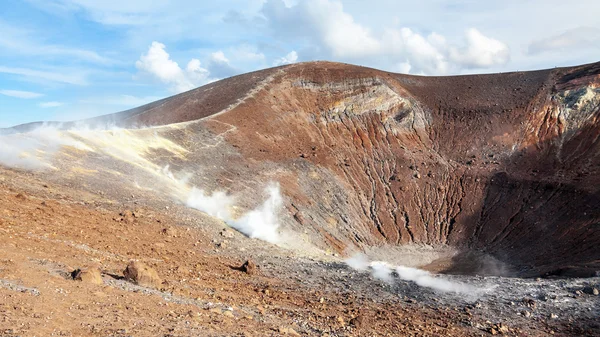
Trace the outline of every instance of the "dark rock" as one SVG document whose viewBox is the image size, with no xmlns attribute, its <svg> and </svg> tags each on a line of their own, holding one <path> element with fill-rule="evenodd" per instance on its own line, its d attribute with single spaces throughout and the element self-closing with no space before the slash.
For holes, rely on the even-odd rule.
<svg viewBox="0 0 600 337">
<path fill-rule="evenodd" d="M 258 270 L 258 266 L 251 260 L 247 260 L 240 268 L 240 270 L 250 275 L 251 275 L 255 274 Z"/>
</svg>

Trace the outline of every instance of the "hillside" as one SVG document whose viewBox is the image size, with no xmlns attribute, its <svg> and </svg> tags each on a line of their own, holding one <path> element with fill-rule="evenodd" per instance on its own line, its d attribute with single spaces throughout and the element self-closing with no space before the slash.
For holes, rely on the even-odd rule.
<svg viewBox="0 0 600 337">
<path fill-rule="evenodd" d="M 418 328 L 435 335 L 475 335 L 494 328 L 486 322 L 515 324 L 529 335 L 544 335 L 551 330 L 567 335 L 597 331 L 591 318 L 598 309 L 597 299 L 588 296 L 572 302 L 573 290 L 596 284 L 600 263 L 600 76 L 600 63 L 569 68 L 498 74 L 439 77 L 411 76 L 332 62 L 310 62 L 273 68 L 236 76 L 127 111 L 71 123 L 32 123 L 1 131 L 5 146 L 0 151 L 4 235 L 6 261 L 0 279 L 38 280 L 29 286 L 41 287 L 48 268 L 59 274 L 87 264 L 100 264 L 104 280 L 142 307 L 157 305 L 146 297 L 175 293 L 178 311 L 213 309 L 209 302 L 236 303 L 234 319 L 252 316 L 245 325 L 265 335 L 285 334 L 289 325 L 306 335 L 358 335 L 376 328 L 384 335 L 396 332 L 395 321 L 436 322 L 402 326 L 404 334 L 418 334 Z M 483 287 L 495 282 L 503 286 L 474 300 L 420 290 L 406 281 L 371 289 L 371 279 L 344 266 L 343 259 L 362 251 L 371 259 L 447 274 L 450 280 Z M 128 259 L 139 259 L 154 265 L 167 282 L 160 293 L 137 294 L 118 278 Z M 538 303 L 535 323 L 525 319 L 520 304 L 512 308 L 505 303 L 521 302 L 533 282 L 570 300 Z M 196 321 L 199 333 L 222 335 L 245 330 L 212 311 Z M 260 276 L 251 277 L 235 269 L 249 256 L 263 266 Z M 221 331 L 205 327 L 216 316 L 228 322 Z M 157 322 L 162 316 L 148 310 L 143 315 L 148 322 Z M 128 328 L 139 333 L 157 334 L 161 328 Z M 221 232 L 227 225 L 240 230 L 225 239 Z M 173 318 L 171 327 L 184 336 L 186 329 Z M 581 321 L 575 325 L 566 312 L 581 313 Z M 27 316 L 36 310 L 29 299 L 16 299 L 28 303 Z M 94 302 L 78 287 L 77 292 L 87 304 Z M 553 310 L 561 313 L 560 320 L 546 320 Z M 15 324 L 30 320 L 12 312 Z M 69 287 L 71 280 L 59 279 L 57 287 Z M 367 323 L 348 323 L 361 315 Z M 583 277 L 565 281 L 553 277 Z M 177 235 L 164 235 L 171 226 Z M 356 277 L 351 281 L 337 274 Z"/>
</svg>

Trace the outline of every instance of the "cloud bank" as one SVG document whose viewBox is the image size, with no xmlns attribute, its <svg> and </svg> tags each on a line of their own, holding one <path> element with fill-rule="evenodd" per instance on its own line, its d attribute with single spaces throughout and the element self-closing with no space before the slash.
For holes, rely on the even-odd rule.
<svg viewBox="0 0 600 337">
<path fill-rule="evenodd" d="M 147 52 L 141 55 L 140 59 L 135 63 L 136 67 L 142 75 L 147 75 L 169 86 L 170 90 L 175 93 L 180 93 L 214 81 L 240 73 L 240 71 L 232 66 L 229 60 L 221 50 L 210 54 L 207 67 L 203 67 L 200 60 L 196 58 L 191 59 L 184 68 L 180 67 L 178 63 L 171 59 L 170 55 L 166 50 L 166 46 L 159 42 L 153 41 Z"/>
<path fill-rule="evenodd" d="M 305 59 L 321 58 L 362 63 L 385 60 L 394 64 L 401 70 L 425 74 L 438 75 L 459 72 L 464 69 L 472 69 L 492 67 L 507 64 L 510 59 L 510 50 L 506 44 L 486 35 L 474 28 L 466 29 L 463 44 L 451 44 L 440 34 L 433 32 L 425 36 L 407 27 L 399 28 L 387 28 L 381 33 L 377 34 L 354 20 L 353 16 L 346 12 L 341 2 L 332 0 L 301 1 L 293 6 L 287 6 L 283 0 L 267 0 L 261 10 L 272 33 L 282 39 L 291 39 L 304 42 L 305 48 L 300 53 L 300 58 Z"/>
<path fill-rule="evenodd" d="M 533 41 L 528 47 L 528 53 L 531 55 L 536 55 L 547 52 L 562 52 L 582 48 L 600 48 L 600 28 L 588 27 L 577 27 L 579 28 L 570 29 L 560 34 Z"/>
</svg>

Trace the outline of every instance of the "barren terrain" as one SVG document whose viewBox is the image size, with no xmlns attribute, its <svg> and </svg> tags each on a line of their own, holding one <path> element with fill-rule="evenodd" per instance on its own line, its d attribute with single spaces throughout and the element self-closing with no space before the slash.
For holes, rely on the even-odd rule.
<svg viewBox="0 0 600 337">
<path fill-rule="evenodd" d="M 600 206 L 600 64 L 533 72 L 449 77 L 418 77 L 329 62 L 316 62 L 274 68 L 230 78 L 129 111 L 73 123 L 29 124 L 1 131 L 0 155 L 0 332 L 7 336 L 85 335 L 246 336 L 479 336 L 489 334 L 529 336 L 564 335 L 599 335 Z M 131 260 L 143 262 L 161 278 L 151 285 L 125 278 L 124 270 Z M 102 281 L 74 280 L 76 269 L 99 271 Z M 358 251 L 374 262 L 364 269 L 346 261 Z M 240 268 L 247 259 L 258 268 Z"/>
</svg>

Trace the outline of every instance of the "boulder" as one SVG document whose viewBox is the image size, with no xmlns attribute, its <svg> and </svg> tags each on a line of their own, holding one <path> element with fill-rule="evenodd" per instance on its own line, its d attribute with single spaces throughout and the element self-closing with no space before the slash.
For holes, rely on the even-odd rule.
<svg viewBox="0 0 600 337">
<path fill-rule="evenodd" d="M 139 285 L 144 286 L 158 288 L 162 282 L 156 271 L 152 268 L 148 266 L 144 263 L 139 261 L 131 261 L 127 266 L 123 273 L 125 279 Z"/>
<path fill-rule="evenodd" d="M 596 297 L 599 293 L 599 290 L 596 288 L 591 286 L 587 286 L 582 289 L 583 293 L 590 295 L 596 295 Z"/>
<path fill-rule="evenodd" d="M 100 271 L 96 268 L 87 268 L 85 269 L 76 269 L 71 273 L 74 280 L 81 281 L 86 283 L 97 284 L 103 284 L 103 280 Z"/>
<path fill-rule="evenodd" d="M 258 266 L 251 260 L 247 260 L 240 268 L 240 270 L 250 275 L 256 274 Z"/>
</svg>

